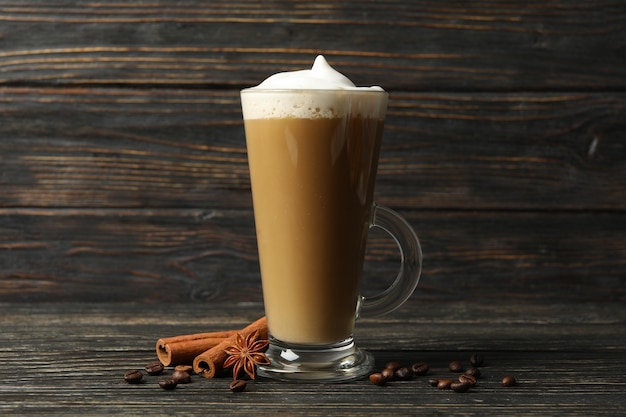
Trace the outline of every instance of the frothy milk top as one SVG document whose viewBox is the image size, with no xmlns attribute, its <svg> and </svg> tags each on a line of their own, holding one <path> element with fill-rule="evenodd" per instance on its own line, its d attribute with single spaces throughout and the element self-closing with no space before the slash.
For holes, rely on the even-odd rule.
<svg viewBox="0 0 626 417">
<path fill-rule="evenodd" d="M 297 118 L 325 118 L 345 116 L 349 112 L 356 112 L 368 117 L 384 117 L 387 100 L 386 94 L 366 94 L 370 92 L 385 92 L 382 88 L 377 86 L 369 87 L 358 87 L 345 76 L 331 67 L 322 55 L 318 55 L 311 69 L 278 73 L 269 77 L 257 86 L 243 90 L 241 95 L 244 119 L 260 119 L 292 117 Z"/>
</svg>

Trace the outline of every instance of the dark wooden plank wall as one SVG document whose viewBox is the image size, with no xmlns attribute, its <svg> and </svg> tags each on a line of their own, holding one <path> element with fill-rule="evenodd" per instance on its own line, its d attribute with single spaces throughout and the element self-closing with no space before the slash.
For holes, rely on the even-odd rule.
<svg viewBox="0 0 626 417">
<path fill-rule="evenodd" d="M 245 147 L 237 90 L 256 83 L 271 73 L 308 67 L 319 52 L 360 85 L 380 84 L 392 93 L 377 186 L 377 201 L 400 211 L 418 231 L 424 247 L 424 275 L 414 299 L 509 298 L 513 300 L 626 300 L 626 5 L 622 1 L 478 2 L 429 1 L 344 2 L 138 2 L 0 1 L 0 301 L 261 301 Z M 393 242 L 374 234 L 369 247 L 366 293 L 383 287 L 394 273 L 397 259 Z"/>
</svg>

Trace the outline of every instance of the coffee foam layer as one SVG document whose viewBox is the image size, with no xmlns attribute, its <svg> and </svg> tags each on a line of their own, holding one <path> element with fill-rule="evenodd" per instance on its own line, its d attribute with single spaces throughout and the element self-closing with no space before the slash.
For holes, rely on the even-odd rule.
<svg viewBox="0 0 626 417">
<path fill-rule="evenodd" d="M 274 74 L 257 86 L 243 90 L 241 95 L 244 119 L 260 119 L 292 117 L 297 118 L 326 118 L 343 117 L 349 114 L 360 115 L 364 117 L 384 117 L 387 101 L 387 95 L 381 87 L 357 87 L 345 76 L 332 68 L 320 54 L 316 59 L 311 69 Z"/>
</svg>

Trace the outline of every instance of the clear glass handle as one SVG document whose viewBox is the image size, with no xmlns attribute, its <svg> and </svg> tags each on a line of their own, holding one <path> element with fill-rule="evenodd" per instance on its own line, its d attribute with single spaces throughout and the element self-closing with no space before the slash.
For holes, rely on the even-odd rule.
<svg viewBox="0 0 626 417">
<path fill-rule="evenodd" d="M 417 285 L 420 277 L 422 264 L 422 253 L 420 244 L 417 236 L 406 220 L 394 211 L 386 207 L 374 205 L 372 210 L 371 227 L 377 227 L 385 231 L 394 238 L 400 251 L 401 263 L 399 272 L 395 280 L 390 287 L 380 294 L 369 297 L 361 297 L 359 312 L 359 317 L 371 317 L 380 316 L 391 312 L 399 307 L 411 296 Z"/>
</svg>

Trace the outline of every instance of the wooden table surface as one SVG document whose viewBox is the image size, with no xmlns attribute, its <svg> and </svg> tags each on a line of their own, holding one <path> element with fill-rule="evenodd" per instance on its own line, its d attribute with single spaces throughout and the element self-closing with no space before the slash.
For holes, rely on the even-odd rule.
<svg viewBox="0 0 626 417">
<path fill-rule="evenodd" d="M 438 415 L 515 416 L 577 415 L 582 416 L 623 415 L 626 379 L 626 310 L 622 303 L 552 304 L 540 303 L 514 304 L 476 300 L 456 303 L 410 303 L 386 317 L 360 321 L 356 334 L 359 345 L 373 352 L 380 367 L 390 360 L 398 360 L 408 365 L 416 361 L 426 361 L 431 367 L 429 375 L 402 382 L 392 382 L 383 387 L 373 385 L 366 379 L 343 384 L 294 384 L 261 379 L 251 382 L 245 392 L 234 394 L 228 390 L 229 378 L 205 379 L 196 375 L 189 385 L 180 385 L 173 391 L 163 391 L 158 386 L 159 376 L 146 376 L 140 385 L 129 385 L 122 379 L 126 369 L 141 368 L 156 357 L 154 347 L 157 338 L 204 331 L 242 327 L 263 313 L 261 305 L 138 304 L 116 303 L 88 304 L 0 304 L 0 322 L 2 366 L 0 370 L 0 415 L 196 415 L 263 416 L 290 415 Z M 483 354 L 485 361 L 478 384 L 467 393 L 440 391 L 427 384 L 428 378 L 454 375 L 446 369 L 451 360 L 467 361 L 472 352 Z M 501 387 L 501 378 L 508 374 L 516 376 L 518 386 Z"/>
</svg>

